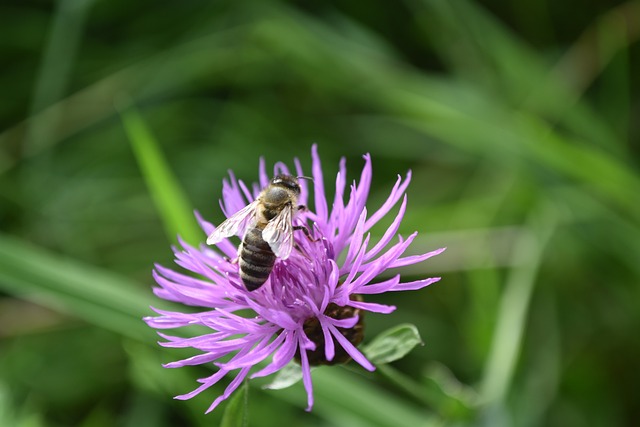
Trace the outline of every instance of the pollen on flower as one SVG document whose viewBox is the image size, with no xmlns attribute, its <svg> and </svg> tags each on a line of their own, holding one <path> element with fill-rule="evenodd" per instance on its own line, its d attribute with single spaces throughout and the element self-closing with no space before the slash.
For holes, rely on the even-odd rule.
<svg viewBox="0 0 640 427">
<path fill-rule="evenodd" d="M 215 369 L 211 376 L 198 380 L 201 385 L 194 390 L 176 398 L 188 399 L 202 392 L 226 377 L 232 378 L 222 395 L 216 398 L 207 411 L 212 410 L 234 392 L 245 378 L 263 377 L 275 373 L 295 359 L 301 366 L 307 397 L 307 411 L 313 406 L 313 387 L 310 367 L 319 364 L 344 363 L 351 360 L 368 370 L 376 369 L 357 348 L 364 337 L 364 312 L 390 314 L 396 307 L 366 301 L 367 295 L 420 289 L 441 279 L 437 277 L 405 282 L 397 274 L 382 282 L 375 279 L 389 269 L 419 263 L 442 252 L 444 247 L 421 255 L 402 256 L 418 233 L 404 237 L 397 235 L 407 204 L 406 189 L 410 181 L 410 172 L 404 179 L 399 176 L 386 201 L 370 215 L 366 206 L 372 178 L 371 156 L 364 155 L 364 165 L 358 181 L 352 183 L 346 197 L 346 160 L 341 160 L 336 178 L 335 199 L 329 204 L 325 194 L 321 162 L 315 144 L 312 149 L 312 196 L 307 180 L 299 180 L 299 194 L 293 184 L 287 184 L 296 190 L 296 202 L 304 206 L 312 201 L 314 206 L 290 215 L 291 230 L 301 227 L 308 228 L 311 238 L 292 230 L 291 252 L 285 256 L 277 256 L 263 284 L 253 290 L 247 290 L 237 263 L 228 261 L 236 258 L 238 249 L 227 237 L 234 233 L 241 237 L 254 220 L 250 216 L 230 232 L 215 233 L 216 227 L 197 215 L 205 236 L 216 235 L 212 246 L 193 247 L 183 242 L 174 250 L 177 264 L 197 276 L 182 273 L 157 265 L 153 274 L 157 285 L 153 292 L 160 298 L 201 308 L 197 313 L 184 313 L 154 309 L 158 315 L 144 319 L 149 326 L 162 331 L 200 324 L 211 331 L 201 336 L 186 338 L 160 333 L 165 347 L 192 348 L 197 352 L 194 356 L 167 364 L 169 368 L 206 364 Z M 270 181 L 265 162 L 261 158 L 257 184 L 248 186 L 231 174 L 223 183 L 221 206 L 226 216 L 231 217 L 255 202 Z M 379 241 L 371 242 L 369 230 L 399 204 L 394 219 Z M 272 176 L 306 176 L 299 161 L 295 158 L 293 171 L 282 163 L 276 163 Z"/>
</svg>

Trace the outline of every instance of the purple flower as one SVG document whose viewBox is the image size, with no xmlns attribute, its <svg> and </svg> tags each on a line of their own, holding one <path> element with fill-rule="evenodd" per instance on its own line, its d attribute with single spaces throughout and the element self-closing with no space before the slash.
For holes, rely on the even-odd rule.
<svg viewBox="0 0 640 427">
<path fill-rule="evenodd" d="M 331 210 L 326 197 L 320 159 L 315 144 L 312 149 L 312 184 L 301 179 L 299 203 L 306 205 L 309 199 L 309 186 L 313 185 L 313 209 L 301 210 L 294 218 L 294 224 L 307 226 L 311 230 L 312 240 L 299 231 L 294 232 L 296 248 L 286 260 L 278 259 L 266 283 L 252 293 L 243 286 L 236 263 L 230 262 L 237 257 L 237 248 L 228 238 L 216 244 L 218 251 L 206 246 L 195 248 L 181 241 L 182 250 L 175 249 L 176 263 L 185 269 L 197 274 L 198 279 L 157 265 L 153 275 L 159 287 L 153 289 L 158 297 L 192 306 L 205 307 L 204 311 L 190 314 L 153 309 L 160 315 L 143 319 L 154 329 L 170 329 L 199 324 L 210 329 L 210 333 L 186 339 L 158 332 L 166 340 L 160 345 L 177 348 L 192 347 L 201 354 L 165 365 L 171 367 L 214 363 L 218 369 L 212 376 L 198 380 L 201 384 L 197 389 L 175 398 L 190 399 L 228 375 L 237 372 L 223 394 L 214 401 L 207 413 L 228 397 L 247 378 L 263 377 L 278 371 L 294 359 L 300 363 L 310 411 L 313 403 L 310 365 L 340 363 L 352 359 L 370 372 L 376 369 L 357 348 L 362 336 L 364 311 L 387 314 L 396 307 L 364 301 L 363 295 L 420 289 L 441 279 L 431 278 L 403 283 L 398 275 L 375 284 L 374 279 L 387 270 L 421 262 L 442 252 L 443 248 L 422 255 L 402 256 L 417 234 L 395 239 L 406 208 L 407 198 L 405 192 L 410 180 L 410 171 L 404 180 L 399 176 L 388 198 L 378 210 L 369 216 L 366 205 L 372 178 L 370 155 L 364 155 L 365 164 L 359 181 L 351 184 L 347 203 L 344 202 L 346 183 L 346 160 L 341 160 L 335 182 L 336 190 Z M 252 202 L 269 182 L 265 161 L 260 159 L 259 182 L 250 188 L 232 175 L 223 184 L 222 210 L 228 217 Z M 400 207 L 392 223 L 378 242 L 372 243 L 368 231 L 400 201 Z M 198 216 L 201 226 L 208 236 L 216 228 Z M 274 166 L 274 175 L 291 173 L 282 162 Z M 304 176 L 300 162 L 295 158 L 295 175 Z"/>
</svg>

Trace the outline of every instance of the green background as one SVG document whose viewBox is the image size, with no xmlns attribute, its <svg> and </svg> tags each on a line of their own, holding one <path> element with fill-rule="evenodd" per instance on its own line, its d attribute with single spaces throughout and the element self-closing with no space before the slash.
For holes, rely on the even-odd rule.
<svg viewBox="0 0 640 427">
<path fill-rule="evenodd" d="M 359 177 L 364 152 L 373 155 L 374 179 L 369 210 L 380 206 L 399 174 L 414 171 L 402 235 L 419 230 L 412 254 L 447 246 L 446 253 L 402 272 L 406 280 L 441 275 L 443 281 L 417 292 L 381 296 L 373 300 L 399 306 L 393 315 L 367 315 L 367 342 L 387 328 L 403 323 L 415 323 L 425 344 L 371 376 L 354 366 L 325 368 L 314 371 L 316 406 L 307 414 L 302 386 L 268 392 L 252 381 L 248 399 L 250 426 L 593 426 L 636 425 L 640 419 L 637 390 L 640 379 L 640 284 L 639 65 L 640 2 L 403 0 L 398 2 L 224 1 L 23 0 L 2 2 L 0 13 L 0 426 L 208 426 L 220 424 L 227 402 L 208 416 L 202 413 L 223 388 L 216 387 L 185 403 L 170 398 L 196 387 L 195 379 L 211 373 L 206 367 L 165 370 L 159 365 L 191 354 L 158 347 L 156 335 L 139 319 L 150 314 L 149 305 L 164 306 L 151 294 L 153 262 L 173 267 L 171 247 L 178 232 L 193 244 L 203 240 L 190 211 L 197 208 L 206 219 L 219 224 L 221 181 L 229 169 L 246 182 L 256 181 L 259 156 L 270 164 L 298 157 L 309 171 L 311 143 L 318 143 L 327 187 L 331 188 L 340 157 L 346 156 L 350 180 Z M 391 217 L 372 233 L 380 236 Z"/>
</svg>

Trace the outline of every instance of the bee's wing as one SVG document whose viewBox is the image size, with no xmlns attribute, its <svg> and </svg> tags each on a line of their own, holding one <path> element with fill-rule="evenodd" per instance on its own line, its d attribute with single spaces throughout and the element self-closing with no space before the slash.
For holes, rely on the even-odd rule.
<svg viewBox="0 0 640 427">
<path fill-rule="evenodd" d="M 219 225 L 207 239 L 206 243 L 209 245 L 215 244 L 221 241 L 225 238 L 240 234 L 243 234 L 249 223 L 255 220 L 256 209 L 258 205 L 258 201 L 256 200 L 234 214 L 229 218 Z"/>
<path fill-rule="evenodd" d="M 287 259 L 293 249 L 294 239 L 292 222 L 293 212 L 291 205 L 287 205 L 278 215 L 269 222 L 263 231 L 262 234 L 263 239 L 268 243 L 276 256 L 282 259 Z"/>
</svg>

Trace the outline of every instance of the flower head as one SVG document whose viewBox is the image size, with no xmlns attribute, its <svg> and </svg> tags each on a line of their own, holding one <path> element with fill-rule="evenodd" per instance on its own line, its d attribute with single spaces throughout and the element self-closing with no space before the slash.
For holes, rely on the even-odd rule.
<svg viewBox="0 0 640 427">
<path fill-rule="evenodd" d="M 321 162 L 314 144 L 312 151 L 312 184 L 301 179 L 299 203 L 306 205 L 310 197 L 309 187 L 313 186 L 313 209 L 301 210 L 294 218 L 294 225 L 308 227 L 310 236 L 294 231 L 295 248 L 287 259 L 277 259 L 265 284 L 255 291 L 247 290 L 240 279 L 238 264 L 233 262 L 237 255 L 237 248 L 228 238 L 218 242 L 215 248 L 204 246 L 195 248 L 181 241 L 182 250 L 175 249 L 176 264 L 198 275 L 198 279 L 157 265 L 153 275 L 158 285 L 153 291 L 160 298 L 192 306 L 203 307 L 203 311 L 188 314 L 154 309 L 160 316 L 144 318 L 155 329 L 169 329 L 198 324 L 210 329 L 211 333 L 191 338 L 183 338 L 159 333 L 166 341 L 159 343 L 166 347 L 190 347 L 200 351 L 198 355 L 165 365 L 171 367 L 214 363 L 218 369 L 213 375 L 199 380 L 201 386 L 177 399 L 190 399 L 231 373 L 235 376 L 222 395 L 215 400 L 207 412 L 212 410 L 235 390 L 245 378 L 263 377 L 276 372 L 293 360 L 300 362 L 310 411 L 313 402 L 310 365 L 342 363 L 352 359 L 370 372 L 376 368 L 356 347 L 363 338 L 363 312 L 391 313 L 396 307 L 364 301 L 363 296 L 388 292 L 420 289 L 441 279 L 431 278 L 403 283 L 398 275 L 376 283 L 375 278 L 388 269 L 414 264 L 441 253 L 444 248 L 420 255 L 402 256 L 418 233 L 402 238 L 397 233 L 406 208 L 406 189 L 410 180 L 410 173 L 403 179 L 399 177 L 386 201 L 372 215 L 368 214 L 366 203 L 372 179 L 371 156 L 364 155 L 365 164 L 358 182 L 352 182 L 346 204 L 346 160 L 341 160 L 335 182 L 335 196 L 330 210 L 325 193 Z M 250 188 L 230 174 L 229 180 L 224 180 L 221 207 L 227 218 L 253 201 L 269 182 L 265 161 L 260 159 L 259 182 Z M 379 241 L 372 243 L 368 231 L 400 201 L 400 207 L 393 221 Z M 295 175 L 282 162 L 275 165 L 274 174 L 304 176 L 300 162 L 295 158 Z M 205 233 L 211 234 L 216 227 L 197 216 Z"/>
</svg>

